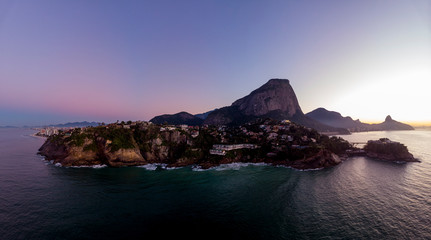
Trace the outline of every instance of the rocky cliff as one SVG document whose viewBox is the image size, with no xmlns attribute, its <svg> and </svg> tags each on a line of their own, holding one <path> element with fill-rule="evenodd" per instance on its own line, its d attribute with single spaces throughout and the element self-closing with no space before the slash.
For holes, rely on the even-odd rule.
<svg viewBox="0 0 431 240">
<path fill-rule="evenodd" d="M 120 125 L 113 124 L 108 127 L 102 126 L 100 127 L 88 128 L 84 131 L 76 130 L 70 133 L 62 133 L 49 137 L 39 150 L 39 154 L 43 155 L 47 160 L 51 160 L 64 166 L 83 166 L 104 164 L 113 167 L 142 165 L 150 163 L 168 163 L 173 159 L 175 159 L 179 149 L 185 145 L 187 140 L 186 134 L 180 131 L 160 131 L 160 127 L 156 126 L 147 126 L 139 128 L 135 126 L 135 129 L 125 129 Z"/>
<path fill-rule="evenodd" d="M 257 116 L 261 116 L 265 115 L 274 111 L 278 111 L 282 113 L 287 117 L 291 117 L 297 114 L 302 114 L 302 111 L 299 105 L 296 95 L 287 79 L 271 79 L 265 84 L 259 88 L 253 91 L 248 95 L 242 98 L 235 101 L 231 106 L 237 106 L 240 112 L 246 115 Z"/>
<path fill-rule="evenodd" d="M 86 166 L 106 164 L 106 165 L 115 167 L 124 166 L 142 165 L 149 162 L 141 155 L 138 147 L 134 146 L 128 149 L 123 148 L 116 150 L 112 150 L 111 146 L 109 146 L 111 141 L 106 139 L 100 138 L 93 139 L 91 138 L 85 138 L 85 142 L 82 145 L 67 141 L 67 138 L 61 139 L 57 137 L 49 137 L 46 142 L 39 148 L 39 154 L 45 156 L 46 160 L 51 160 L 55 163 L 59 163 L 63 166 Z"/>
</svg>

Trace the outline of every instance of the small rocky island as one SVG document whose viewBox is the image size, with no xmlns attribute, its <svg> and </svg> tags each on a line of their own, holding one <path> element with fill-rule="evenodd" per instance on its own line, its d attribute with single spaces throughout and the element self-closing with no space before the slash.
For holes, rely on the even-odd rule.
<svg viewBox="0 0 431 240">
<path fill-rule="evenodd" d="M 165 164 L 169 167 L 177 167 L 197 165 L 203 168 L 208 168 L 222 164 L 237 162 L 260 163 L 289 166 L 298 169 L 316 169 L 334 166 L 340 163 L 344 152 L 352 147 L 348 142 L 340 138 L 321 135 L 315 130 L 307 128 L 289 121 L 280 121 L 268 119 L 259 119 L 252 122 L 235 127 L 205 125 L 201 126 L 173 125 L 154 124 L 150 122 L 124 122 L 85 128 L 77 128 L 59 132 L 49 137 L 39 150 L 39 154 L 45 156 L 46 160 L 50 160 L 63 166 L 79 166 L 104 164 L 111 167 L 134 166 L 156 163 Z"/>
<path fill-rule="evenodd" d="M 413 157 L 413 156 L 408 150 L 406 146 L 398 142 L 391 141 L 387 138 L 382 138 L 378 140 L 372 140 L 368 141 L 364 148 L 365 153 L 368 157 L 373 158 L 390 161 L 414 162 L 419 162 L 419 160 Z"/>
</svg>

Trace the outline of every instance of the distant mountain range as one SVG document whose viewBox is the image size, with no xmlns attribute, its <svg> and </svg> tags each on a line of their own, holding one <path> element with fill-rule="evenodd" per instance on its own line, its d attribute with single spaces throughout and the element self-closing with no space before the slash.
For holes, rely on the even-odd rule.
<svg viewBox="0 0 431 240">
<path fill-rule="evenodd" d="M 396 130 L 415 130 L 412 126 L 394 120 L 389 116 L 386 117 L 385 121 L 379 124 L 371 124 L 363 123 L 358 120 L 354 120 L 350 117 L 343 117 L 340 113 L 320 108 L 306 114 L 303 113 L 300 107 L 294 91 L 288 79 L 271 79 L 265 84 L 253 91 L 248 95 L 233 102 L 232 105 L 209 111 L 205 113 L 193 115 L 186 112 L 182 112 L 175 114 L 168 114 L 157 116 L 150 120 L 151 122 L 161 124 L 165 123 L 170 124 L 175 124 L 200 125 L 204 124 L 213 125 L 229 125 L 233 126 L 243 124 L 261 118 L 271 118 L 277 120 L 290 120 L 307 127 L 313 128 L 321 132 L 327 132 L 343 134 L 352 132 L 369 131 Z"/>
<path fill-rule="evenodd" d="M 100 124 L 96 122 L 92 122 L 84 121 L 82 122 L 70 122 L 62 124 L 41 125 L 39 126 L 22 126 L 22 128 L 32 128 L 49 127 L 67 128 L 69 127 L 82 127 L 97 126 Z M 20 127 L 14 126 L 0 126 L 0 128 L 18 128 Z"/>
<path fill-rule="evenodd" d="M 230 106 L 223 107 L 197 116 L 184 112 L 170 115 L 163 115 L 155 117 L 149 121 L 156 123 L 180 124 L 197 125 L 204 124 L 213 125 L 239 125 L 260 118 L 270 118 L 278 120 L 290 120 L 297 123 L 317 130 L 323 132 L 328 132 L 349 133 L 346 129 L 326 125 L 304 115 L 300 107 L 296 96 L 292 87 L 287 79 L 272 79 L 259 88 L 253 91 L 249 95 L 237 100 Z"/>
<path fill-rule="evenodd" d="M 354 120 L 350 117 L 343 117 L 340 113 L 333 111 L 329 111 L 324 108 L 318 108 L 306 114 L 308 117 L 327 125 L 335 127 L 340 127 L 345 128 L 352 132 L 371 131 L 377 131 L 400 130 L 415 130 L 412 126 L 393 120 L 389 114 L 386 118 L 385 121 L 379 124 L 371 124 L 363 123 L 359 120 Z"/>
<path fill-rule="evenodd" d="M 92 122 L 85 121 L 81 122 L 70 122 L 63 124 L 58 124 L 48 125 L 48 127 L 57 127 L 61 128 L 74 127 L 90 127 L 97 126 L 100 124 L 97 122 Z"/>
</svg>

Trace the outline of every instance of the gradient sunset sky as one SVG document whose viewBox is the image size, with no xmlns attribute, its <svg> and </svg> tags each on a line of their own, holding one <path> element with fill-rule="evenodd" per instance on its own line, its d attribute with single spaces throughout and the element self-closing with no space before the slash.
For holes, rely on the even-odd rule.
<svg viewBox="0 0 431 240">
<path fill-rule="evenodd" d="M 239 1 L 206 0 L 116 1 L 57 0 L 17 1 L 0 0 L 0 125 L 31 125 L 83 121 L 149 120 L 156 115 L 186 111 L 194 114 L 229 105 L 265 83 L 271 78 L 288 78 L 294 89 L 304 113 L 323 107 L 366 122 L 382 122 L 388 113 L 396 120 L 407 122 L 431 122 L 431 1 L 402 0 L 340 1 Z"/>
</svg>

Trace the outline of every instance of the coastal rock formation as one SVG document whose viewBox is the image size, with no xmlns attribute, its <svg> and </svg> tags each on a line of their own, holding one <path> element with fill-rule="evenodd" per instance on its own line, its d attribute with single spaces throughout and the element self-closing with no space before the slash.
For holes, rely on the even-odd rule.
<svg viewBox="0 0 431 240">
<path fill-rule="evenodd" d="M 55 163 L 59 163 L 65 166 L 81 166 L 98 165 L 103 164 L 103 160 L 99 157 L 96 151 L 84 151 L 84 146 L 67 145 L 62 142 L 58 141 L 52 137 L 50 137 L 51 140 L 47 141 L 41 146 L 39 150 L 39 154 L 44 155 L 46 160 L 51 160 Z"/>
<path fill-rule="evenodd" d="M 333 153 L 341 153 L 352 146 L 340 138 L 330 138 L 313 130 L 288 121 L 277 121 L 269 119 L 255 121 L 238 127 L 224 127 L 212 126 L 192 127 L 159 125 L 143 122 L 116 123 L 95 127 L 62 131 L 57 134 L 49 136 L 39 150 L 39 154 L 43 155 L 46 159 L 65 166 L 84 166 L 104 164 L 111 167 L 132 166 L 151 164 L 164 164 L 170 167 L 176 167 L 196 165 L 206 168 L 226 163 L 241 162 L 260 162 L 272 164 L 289 166 L 300 169 L 308 169 L 323 168 L 340 164 L 339 158 Z"/>
<path fill-rule="evenodd" d="M 180 129 L 168 130 L 156 125 L 149 124 L 135 125 L 131 130 L 129 125 L 121 124 L 109 124 L 111 125 L 91 128 L 87 128 L 83 130 L 76 129 L 66 133 L 64 132 L 48 137 L 44 144 L 39 148 L 39 154 L 45 156 L 46 160 L 51 160 L 55 163 L 59 163 L 64 166 L 86 166 L 104 164 L 112 167 L 144 165 L 150 163 L 162 163 L 169 164 L 178 161 L 186 162 L 181 158 L 184 153 L 190 136 Z M 193 156 L 188 159 L 194 160 Z"/>
<path fill-rule="evenodd" d="M 113 167 L 128 166 L 133 166 L 146 164 L 147 162 L 140 153 L 139 148 L 135 147 L 136 148 L 128 149 L 120 149 L 114 152 L 110 152 L 108 149 L 104 149 L 104 155 L 103 155 L 106 159 L 106 164 Z"/>
<path fill-rule="evenodd" d="M 39 150 L 39 154 L 45 156 L 46 160 L 51 160 L 55 163 L 59 163 L 63 166 L 87 166 L 104 164 L 115 167 L 124 166 L 129 166 L 146 164 L 147 162 L 142 156 L 136 146 L 132 148 L 124 149 L 122 148 L 112 152 L 105 139 L 91 140 L 86 137 L 84 145 L 77 145 L 56 139 L 52 136 L 43 144 Z M 100 146 L 93 149 L 87 147 L 92 146 Z"/>
<path fill-rule="evenodd" d="M 420 160 L 415 159 L 412 154 L 408 151 L 407 147 L 401 143 L 392 141 L 387 138 L 383 138 L 373 141 L 368 141 L 364 148 L 365 151 L 368 157 L 384 160 L 391 161 L 417 162 Z"/>
<path fill-rule="evenodd" d="M 287 165 L 290 166 L 296 169 L 316 169 L 325 168 L 337 165 L 342 161 L 339 156 L 327 150 L 321 150 L 316 154 L 310 157 L 303 159 L 298 160 L 291 162 L 287 162 L 286 166 Z"/>
<path fill-rule="evenodd" d="M 180 113 L 172 114 L 168 114 L 157 116 L 151 119 L 150 122 L 157 124 L 165 124 L 165 123 L 173 125 L 177 125 L 184 124 L 192 126 L 198 126 L 202 124 L 203 123 L 203 119 L 186 112 L 178 112 Z"/>
<path fill-rule="evenodd" d="M 350 117 L 343 117 L 340 113 L 333 111 L 329 111 L 324 108 L 318 108 L 305 115 L 321 123 L 334 127 L 345 128 L 352 132 L 371 131 L 379 131 L 402 130 L 415 130 L 412 126 L 402 123 L 398 122 L 394 120 L 389 116 L 386 117 L 385 121 L 379 124 L 371 124 L 363 123 L 359 120 L 354 120 Z"/>
</svg>

